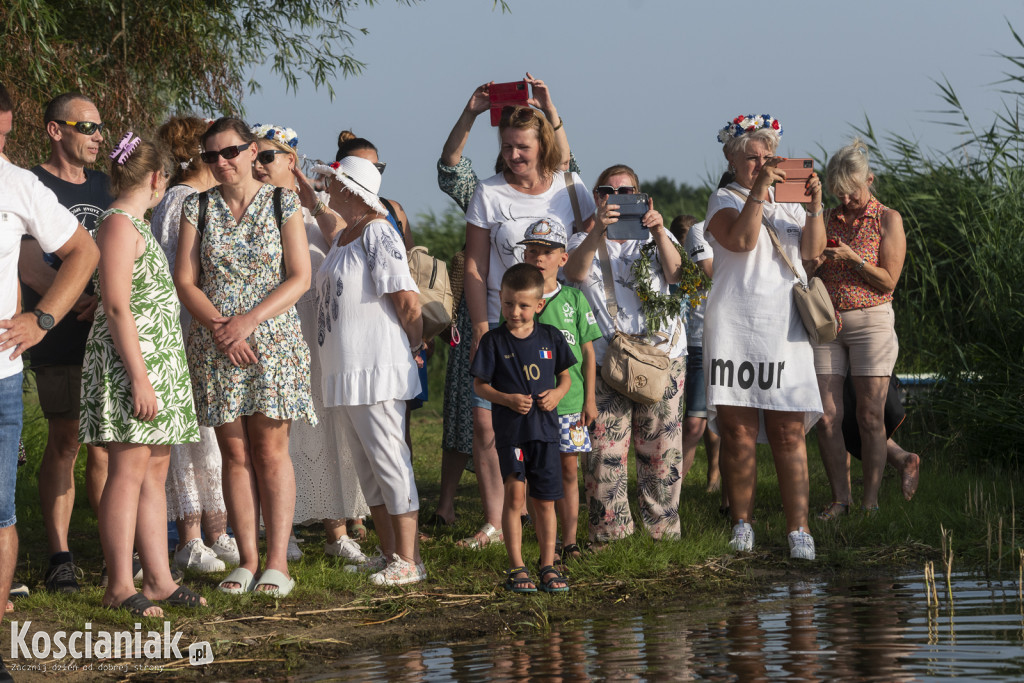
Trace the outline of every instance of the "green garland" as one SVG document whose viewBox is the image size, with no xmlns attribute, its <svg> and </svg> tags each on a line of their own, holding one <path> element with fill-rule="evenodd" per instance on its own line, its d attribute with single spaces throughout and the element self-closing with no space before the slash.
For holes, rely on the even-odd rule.
<svg viewBox="0 0 1024 683">
<path fill-rule="evenodd" d="M 631 274 L 634 281 L 634 290 L 641 303 L 641 311 L 645 319 L 648 332 L 655 332 L 665 328 L 670 319 L 679 316 L 683 299 L 688 298 L 690 307 L 695 307 L 705 300 L 711 282 L 697 266 L 691 261 L 681 245 L 673 243 L 681 257 L 681 280 L 676 289 L 670 294 L 663 294 L 652 288 L 652 270 L 655 266 L 658 256 L 656 243 L 652 241 L 641 246 L 640 251 L 641 256 L 631 265 Z"/>
</svg>

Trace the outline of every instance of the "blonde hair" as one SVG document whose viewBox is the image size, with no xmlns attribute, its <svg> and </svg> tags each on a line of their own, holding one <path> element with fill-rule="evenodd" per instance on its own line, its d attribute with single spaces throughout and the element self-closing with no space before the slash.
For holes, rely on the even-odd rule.
<svg viewBox="0 0 1024 683">
<path fill-rule="evenodd" d="M 748 145 L 754 141 L 759 141 L 764 143 L 768 147 L 771 154 L 775 154 L 781 139 L 780 134 L 774 129 L 767 127 L 763 127 L 751 132 L 743 134 L 737 137 L 730 138 L 723 146 L 723 151 L 726 157 L 729 157 L 737 151 L 746 152 Z"/>
<path fill-rule="evenodd" d="M 636 192 L 640 192 L 640 183 L 637 175 L 633 169 L 627 165 L 623 164 L 616 164 L 605 169 L 598 177 L 594 185 L 595 190 L 602 185 L 606 185 L 610 177 L 621 174 L 625 174 L 630 176 Z"/>
<path fill-rule="evenodd" d="M 834 195 L 852 194 L 861 188 L 866 186 L 871 175 L 868 156 L 868 149 L 864 142 L 858 137 L 849 144 L 838 151 L 831 157 L 827 165 L 826 175 L 829 191 Z"/>
<path fill-rule="evenodd" d="M 162 145 L 156 144 L 140 138 L 138 145 L 123 164 L 111 159 L 110 182 L 110 189 L 113 196 L 118 196 L 147 182 L 148 177 L 151 173 L 161 171 L 169 175 L 171 163 L 170 156 Z"/>
<path fill-rule="evenodd" d="M 504 132 L 511 128 L 521 130 L 533 130 L 537 135 L 540 151 L 538 163 L 540 175 L 545 176 L 551 175 L 558 171 L 562 164 L 561 154 L 555 139 L 555 134 L 551 124 L 540 112 L 529 107 L 516 105 L 517 106 L 507 106 L 503 109 L 499 127 L 499 141 Z M 502 161 L 499 153 L 499 161 Z"/>
</svg>

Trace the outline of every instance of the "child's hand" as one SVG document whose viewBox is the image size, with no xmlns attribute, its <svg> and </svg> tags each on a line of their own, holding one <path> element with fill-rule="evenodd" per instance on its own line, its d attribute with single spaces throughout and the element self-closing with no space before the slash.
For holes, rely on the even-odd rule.
<svg viewBox="0 0 1024 683">
<path fill-rule="evenodd" d="M 508 407 L 517 412 L 524 415 L 529 412 L 533 404 L 532 396 L 520 394 L 508 394 Z"/>
<path fill-rule="evenodd" d="M 585 401 L 582 413 L 582 424 L 585 426 L 589 426 L 597 419 L 598 413 L 595 399 L 590 399 Z"/>
<path fill-rule="evenodd" d="M 559 396 L 556 389 L 550 389 L 538 394 L 537 400 L 537 404 L 541 410 L 546 411 L 554 410 L 557 406 L 562 396 Z"/>
<path fill-rule="evenodd" d="M 156 416 L 159 408 L 155 392 L 148 378 L 132 383 L 133 408 L 132 415 L 137 419 L 143 421 L 152 421 Z"/>
</svg>

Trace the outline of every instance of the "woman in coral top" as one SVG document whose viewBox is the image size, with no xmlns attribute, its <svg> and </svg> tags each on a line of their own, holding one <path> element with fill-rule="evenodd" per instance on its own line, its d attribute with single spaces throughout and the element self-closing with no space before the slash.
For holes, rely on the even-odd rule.
<svg viewBox="0 0 1024 683">
<path fill-rule="evenodd" d="M 814 345 L 815 367 L 824 411 L 817 430 L 821 454 L 832 489 L 832 502 L 820 516 L 830 520 L 847 511 L 852 501 L 849 458 L 842 433 L 843 411 L 843 386 L 847 373 L 851 376 L 857 401 L 857 417 L 862 440 L 863 484 L 862 508 L 869 512 L 878 510 L 878 493 L 886 460 L 886 433 L 883 418 L 884 403 L 898 351 L 892 304 L 893 293 L 904 263 L 906 243 L 901 214 L 882 205 L 870 192 L 874 177 L 869 168 L 867 148 L 858 138 L 832 156 L 827 168 L 828 187 L 842 205 L 827 212 L 825 257 L 816 274 L 822 279 L 843 322 L 838 337 L 830 343 Z"/>
</svg>

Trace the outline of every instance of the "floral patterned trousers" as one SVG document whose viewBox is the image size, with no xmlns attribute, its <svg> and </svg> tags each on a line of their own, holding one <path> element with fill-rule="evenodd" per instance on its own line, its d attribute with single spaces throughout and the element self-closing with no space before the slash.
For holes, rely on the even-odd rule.
<svg viewBox="0 0 1024 683">
<path fill-rule="evenodd" d="M 678 511 L 681 488 L 683 393 L 685 374 L 685 357 L 672 360 L 669 381 L 662 401 L 649 406 L 636 403 L 610 388 L 598 374 L 595 388 L 598 416 L 591 436 L 593 451 L 583 459 L 585 493 L 589 510 L 589 538 L 591 542 L 602 543 L 631 535 L 634 529 L 627 491 L 628 473 L 627 458 L 631 441 L 635 446 L 639 508 L 644 525 L 652 537 L 680 536 L 680 524 Z"/>
</svg>

